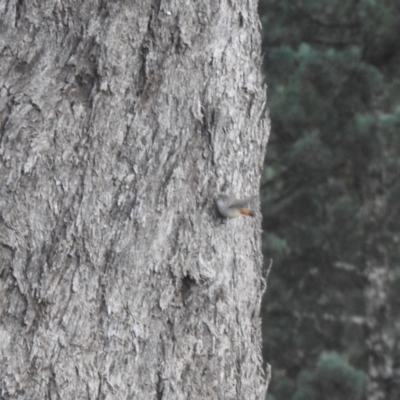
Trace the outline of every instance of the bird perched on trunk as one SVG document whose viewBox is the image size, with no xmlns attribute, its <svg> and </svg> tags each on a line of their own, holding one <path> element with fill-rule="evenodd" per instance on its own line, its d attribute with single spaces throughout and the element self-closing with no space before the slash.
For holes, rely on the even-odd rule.
<svg viewBox="0 0 400 400">
<path fill-rule="evenodd" d="M 249 202 L 253 199 L 253 197 L 244 199 L 237 199 L 233 197 L 228 195 L 223 194 L 216 200 L 216 204 L 219 212 L 223 217 L 228 218 L 233 218 L 238 217 L 242 215 L 250 216 L 254 216 L 254 212 L 248 207 Z"/>
</svg>

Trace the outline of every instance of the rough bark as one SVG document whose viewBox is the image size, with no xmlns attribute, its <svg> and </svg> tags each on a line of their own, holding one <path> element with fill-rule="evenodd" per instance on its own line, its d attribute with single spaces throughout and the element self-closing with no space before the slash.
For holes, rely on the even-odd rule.
<svg viewBox="0 0 400 400">
<path fill-rule="evenodd" d="M 260 217 L 231 220 L 224 223 L 217 217 L 213 200 L 223 190 L 241 196 L 257 194 L 269 126 L 265 111 L 265 94 L 260 73 L 260 42 L 256 1 L 131 1 L 13 0 L 0 2 L 1 97 L 0 188 L 0 347 L 1 353 L 0 382 L 2 398 L 35 399 L 263 399 L 266 387 L 260 352 L 260 301 L 263 285 L 261 274 Z"/>
</svg>

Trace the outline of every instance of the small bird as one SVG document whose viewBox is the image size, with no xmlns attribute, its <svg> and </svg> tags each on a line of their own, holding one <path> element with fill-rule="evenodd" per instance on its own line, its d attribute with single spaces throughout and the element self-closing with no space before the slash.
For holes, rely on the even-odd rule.
<svg viewBox="0 0 400 400">
<path fill-rule="evenodd" d="M 248 203 L 250 202 L 252 198 L 248 198 L 240 200 L 228 195 L 223 194 L 216 200 L 216 204 L 219 212 L 223 217 L 228 218 L 233 218 L 238 217 L 242 215 L 250 216 L 254 216 L 253 211 L 247 207 Z"/>
</svg>

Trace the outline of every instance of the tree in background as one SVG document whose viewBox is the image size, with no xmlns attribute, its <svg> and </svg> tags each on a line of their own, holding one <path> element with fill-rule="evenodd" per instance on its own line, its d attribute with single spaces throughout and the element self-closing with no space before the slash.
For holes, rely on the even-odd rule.
<svg viewBox="0 0 400 400">
<path fill-rule="evenodd" d="M 395 346 L 399 330 L 394 317 L 399 311 L 399 301 L 395 295 L 399 282 L 400 266 L 399 228 L 400 164 L 400 4 L 395 1 L 284 1 L 264 0 L 259 3 L 264 30 L 265 73 L 268 86 L 272 125 L 272 134 L 267 156 L 263 179 L 264 247 L 266 257 L 275 259 L 268 292 L 264 299 L 264 356 L 275 370 L 271 393 L 279 400 L 295 398 L 304 387 L 303 372 L 313 370 L 322 352 L 335 350 L 346 358 L 352 366 L 367 375 L 366 398 L 370 400 L 400 398 L 395 372 L 399 367 L 399 349 Z"/>
<path fill-rule="evenodd" d="M 20 1 L 0 1 L 0 317 L 0 399 L 216 399 L 229 398 L 264 399 L 266 386 L 260 351 L 261 325 L 259 310 L 263 291 L 260 217 L 221 222 L 215 213 L 214 198 L 223 191 L 245 196 L 258 193 L 269 125 L 265 110 L 266 101 L 261 71 L 259 20 L 256 1 L 191 2 L 72 0 Z"/>
</svg>

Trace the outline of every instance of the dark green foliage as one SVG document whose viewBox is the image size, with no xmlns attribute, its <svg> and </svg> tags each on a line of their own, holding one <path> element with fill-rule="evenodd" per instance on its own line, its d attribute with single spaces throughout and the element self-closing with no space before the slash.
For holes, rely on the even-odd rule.
<svg viewBox="0 0 400 400">
<path fill-rule="evenodd" d="M 314 371 L 304 371 L 300 374 L 299 381 L 299 388 L 292 398 L 294 400 L 359 400 L 363 397 L 365 376 L 361 371 L 358 371 L 352 367 L 340 356 L 336 352 L 330 353 L 322 353 L 318 361 Z"/>
<path fill-rule="evenodd" d="M 283 379 L 278 380 L 276 385 L 275 388 L 276 398 L 272 395 L 267 395 L 267 400 L 286 399 L 291 400 L 296 390 L 296 388 L 292 381 L 286 378 L 281 378 Z"/>
<path fill-rule="evenodd" d="M 262 0 L 260 6 L 264 38 L 265 70 L 272 127 L 262 186 L 265 240 L 264 247 L 265 258 L 274 260 L 268 291 L 263 303 L 264 357 L 278 373 L 273 378 L 271 395 L 277 400 L 286 400 L 296 393 L 296 399 L 311 399 L 315 385 L 305 378 L 304 368 L 311 370 L 319 359 L 315 374 L 326 371 L 325 363 L 335 366 L 338 376 L 350 367 L 326 351 L 334 350 L 347 356 L 351 364 L 357 368 L 366 371 L 365 330 L 361 322 L 364 315 L 363 291 L 366 283 L 363 279 L 366 226 L 363 207 L 368 196 L 365 183 L 377 168 L 384 170 L 384 196 L 388 209 L 387 217 L 382 224 L 380 236 L 390 250 L 390 262 L 394 269 L 393 310 L 400 311 L 400 302 L 396 296 L 400 274 L 395 268 L 400 262 L 400 70 L 400 2 L 392 0 Z"/>
</svg>

